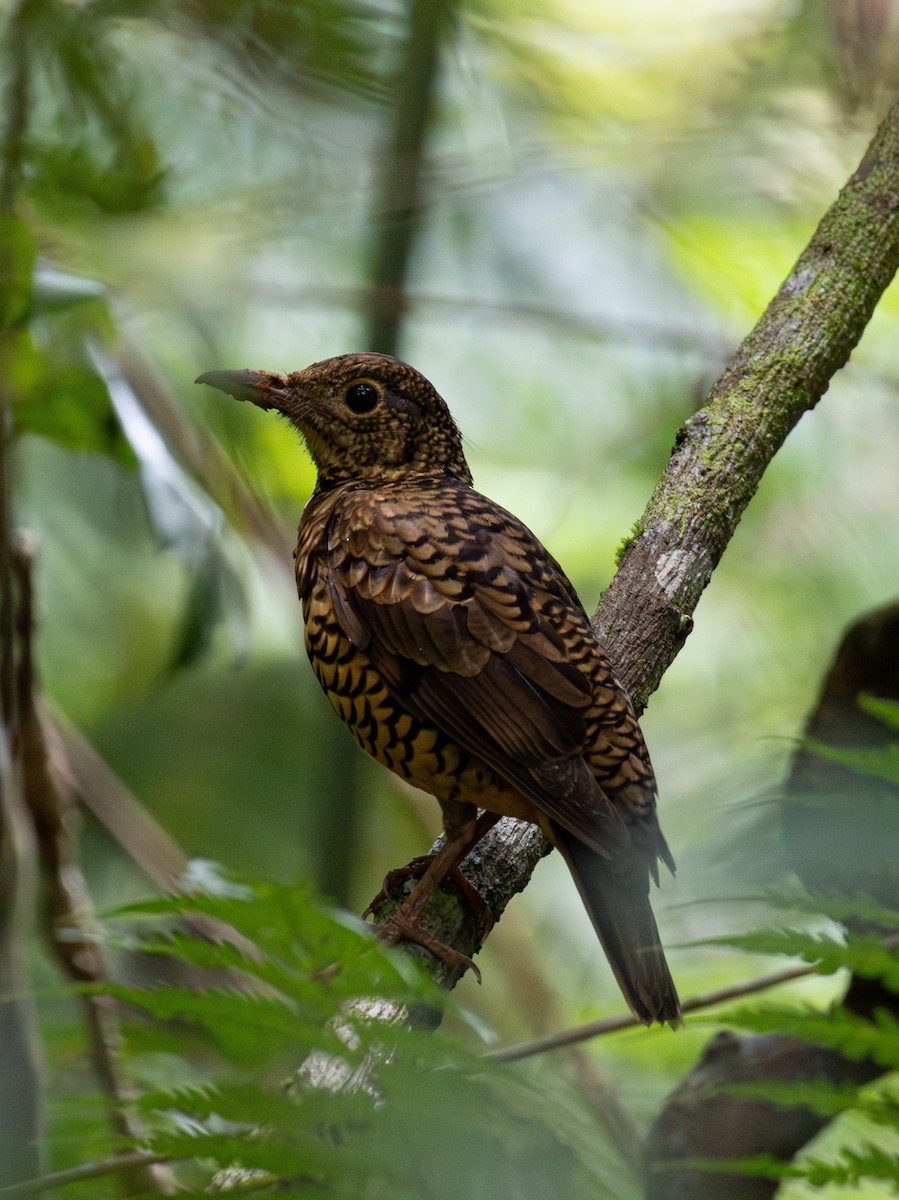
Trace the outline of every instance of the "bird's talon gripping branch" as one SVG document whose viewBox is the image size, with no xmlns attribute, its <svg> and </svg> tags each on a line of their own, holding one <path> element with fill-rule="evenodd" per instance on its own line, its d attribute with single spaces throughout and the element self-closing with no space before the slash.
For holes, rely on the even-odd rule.
<svg viewBox="0 0 899 1200">
<path fill-rule="evenodd" d="M 404 866 L 390 870 L 384 878 L 381 888 L 362 913 L 363 919 L 367 919 L 386 901 L 400 885 L 410 879 L 416 879 L 420 880 L 433 860 L 433 854 L 427 854 L 415 858 Z"/>
<path fill-rule="evenodd" d="M 470 957 L 434 937 L 417 922 L 408 918 L 399 910 L 383 923 L 373 925 L 372 929 L 380 940 L 392 945 L 400 941 L 407 941 L 422 946 L 452 969 L 470 969 L 480 985 L 482 981 L 480 970 Z"/>
<path fill-rule="evenodd" d="M 363 920 L 373 915 L 382 904 L 389 899 L 400 885 L 411 878 L 421 880 L 435 859 L 433 854 L 416 857 L 404 866 L 390 871 L 385 877 L 381 889 L 362 913 Z M 476 920 L 483 923 L 485 936 L 493 927 L 495 920 L 492 910 L 476 887 L 469 881 L 458 866 L 454 865 L 446 870 L 441 883 L 449 883 L 456 889 Z M 412 920 L 416 918 L 424 907 L 429 897 L 413 902 L 415 895 L 414 889 L 407 902 Z"/>
</svg>

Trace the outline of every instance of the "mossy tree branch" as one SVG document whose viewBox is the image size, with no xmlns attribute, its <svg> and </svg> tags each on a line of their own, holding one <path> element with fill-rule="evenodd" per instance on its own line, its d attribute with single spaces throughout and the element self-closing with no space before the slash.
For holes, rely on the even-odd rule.
<svg viewBox="0 0 899 1200">
<path fill-rule="evenodd" d="M 861 338 L 879 300 L 899 266 L 899 102 L 889 110 L 859 166 L 828 211 L 779 291 L 712 387 L 706 405 L 686 421 L 677 434 L 671 457 L 621 558 L 620 568 L 593 615 L 594 626 L 640 710 L 681 648 L 692 627 L 692 613 L 771 460 L 803 414 L 814 407 Z M 464 872 L 499 914 L 514 893 L 523 889 L 547 845 L 536 829 L 505 818 L 490 831 L 465 863 Z M 478 949 L 485 937 L 483 928 L 447 896 L 427 924 L 436 937 L 470 955 Z M 375 912 L 382 920 L 404 897 L 394 894 Z M 435 963 L 434 972 L 441 978 L 446 967 Z"/>
<path fill-rule="evenodd" d="M 621 558 L 619 570 L 594 613 L 594 626 L 641 710 L 692 628 L 692 613 L 771 460 L 804 413 L 814 408 L 861 338 L 879 300 L 899 266 L 899 102 L 889 111 L 859 166 L 820 223 L 809 244 L 750 334 L 746 337 L 713 386 L 706 405 L 685 422 L 677 434 L 671 458 Z"/>
</svg>

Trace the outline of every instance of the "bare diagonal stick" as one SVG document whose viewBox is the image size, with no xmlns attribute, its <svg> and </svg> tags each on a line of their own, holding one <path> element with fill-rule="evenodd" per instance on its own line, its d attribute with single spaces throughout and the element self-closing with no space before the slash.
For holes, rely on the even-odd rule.
<svg viewBox="0 0 899 1200">
<path fill-rule="evenodd" d="M 614 1017 L 604 1018 L 526 1042 L 486 1051 L 483 1056 L 498 1061 L 513 1062 L 551 1050 L 567 1047 L 601 1036 L 630 1028 L 638 1028 L 640 1023 L 632 1014 L 627 1013 Z M 763 991 L 816 974 L 815 965 L 805 965 L 786 969 L 685 1000 L 681 1007 L 685 1015 Z"/>
</svg>

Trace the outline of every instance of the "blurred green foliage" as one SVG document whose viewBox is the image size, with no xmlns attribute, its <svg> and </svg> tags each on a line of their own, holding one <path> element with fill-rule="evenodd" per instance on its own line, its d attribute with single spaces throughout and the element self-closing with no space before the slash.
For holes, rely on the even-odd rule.
<svg viewBox="0 0 899 1200">
<path fill-rule="evenodd" d="M 291 532 L 312 483 L 312 469 L 286 427 L 190 384 L 199 371 L 217 367 L 289 368 L 363 346 L 372 304 L 369 288 L 408 9 L 395 3 L 6 0 L 0 68 L 6 101 L 0 185 L 0 366 L 13 422 L 14 520 L 40 535 L 38 653 L 45 690 L 188 852 L 283 881 L 309 880 L 329 897 L 359 910 L 389 868 L 424 850 L 437 813 L 356 755 L 303 664 L 290 565 Z M 467 436 L 476 484 L 529 522 L 570 572 L 588 608 L 611 576 L 615 548 L 642 510 L 679 426 L 788 270 L 820 214 L 854 167 L 897 80 L 897 28 L 890 6 L 711 0 L 536 7 L 481 0 L 454 9 L 441 56 L 402 326 L 402 354 L 434 379 Z M 662 820 L 680 869 L 654 902 L 668 944 L 743 931 L 760 913 L 745 897 L 784 868 L 770 797 L 843 625 L 896 595 L 895 447 L 899 442 L 894 291 L 888 294 L 851 363 L 775 462 L 697 612 L 696 629 L 643 719 L 661 786 Z M 510 1040 L 617 1009 L 618 996 L 564 869 L 550 859 L 484 950 L 485 988 L 459 990 L 483 1026 Z M 702 1030 L 679 1036 L 627 1034 L 570 1069 L 614 1084 L 641 1124 L 705 1039 Z M 72 1101 L 88 1089 L 74 1031 L 66 1035 L 49 1014 L 52 1095 L 80 1152 L 106 1144 L 85 1109 L 76 1116 L 94 1131 L 76 1138 Z M 743 978 L 771 947 L 674 951 L 672 961 L 684 995 Z M 148 887 L 91 817 L 81 839 L 96 899 L 115 903 Z M 834 985 L 815 980 L 796 989 L 812 1004 L 825 1005 Z"/>
<path fill-rule="evenodd" d="M 128 1068 L 143 1085 L 138 1106 L 149 1152 L 172 1159 L 185 1195 L 207 1196 L 210 1176 L 237 1171 L 286 1195 L 352 1197 L 521 1197 L 637 1197 L 641 1184 L 609 1128 L 598 1129 L 588 1096 L 538 1060 L 502 1067 L 443 1031 L 421 1032 L 438 1015 L 466 1015 L 400 952 L 384 950 L 354 925 L 315 904 L 304 888 L 268 883 L 252 885 L 219 879 L 210 890 L 127 906 L 111 916 L 125 946 L 163 964 L 151 985 L 109 985 L 93 990 L 112 995 L 149 1020 L 130 1022 Z M 680 1156 L 684 1166 L 711 1171 L 726 1168 L 815 1186 L 899 1183 L 899 1164 L 892 1150 L 899 1136 L 899 1108 L 893 1075 L 858 1085 L 821 1079 L 727 1084 L 727 1095 L 763 1100 L 785 1108 L 798 1105 L 842 1122 L 837 1153 L 815 1147 L 788 1165 L 767 1154 L 713 1164 Z M 879 1008 L 867 1017 L 845 1011 L 767 1000 L 761 1006 L 737 1006 L 725 1019 L 736 1028 L 794 1037 L 894 1072 L 899 1064 L 896 1018 Z M 872 938 L 850 934 L 845 941 L 790 930 L 764 931 L 729 940 L 747 951 L 805 958 L 824 973 L 845 969 L 899 992 L 899 956 Z M 199 974 L 188 988 L 168 983 L 165 962 L 229 974 L 218 985 Z M 188 932 L 181 922 L 199 917 L 220 923 L 216 941 Z M 415 1029 L 402 1019 L 385 1020 L 387 1004 L 430 1015 Z M 866 915 L 894 928 L 899 917 L 868 902 Z M 159 920 L 177 918 L 180 924 L 161 930 Z M 712 1020 L 701 1016 L 688 1019 L 700 1029 Z M 380 1018 L 365 1004 L 377 996 Z M 846 1133 L 852 1119 L 858 1126 L 854 1137 Z"/>
<path fill-rule="evenodd" d="M 113 988 L 113 994 L 155 1021 L 134 1025 L 129 1034 L 135 1072 L 160 1081 L 143 1092 L 139 1107 L 148 1129 L 148 1149 L 195 1163 L 186 1175 L 187 1195 L 203 1196 L 213 1170 L 234 1167 L 284 1181 L 278 1193 L 298 1196 L 448 1198 L 460 1195 L 488 1198 L 583 1196 L 631 1197 L 636 1194 L 613 1147 L 595 1135 L 590 1115 L 573 1091 L 557 1084 L 546 1087 L 525 1070 L 507 1071 L 491 1064 L 444 1035 L 411 1030 L 405 1022 L 382 1024 L 364 1010 L 364 997 L 439 1012 L 452 1003 L 402 953 L 386 952 L 356 929 L 316 906 L 300 888 L 270 884 L 228 891 L 133 906 L 117 917 L 201 916 L 223 922 L 249 941 L 251 952 L 226 939 L 215 943 L 180 932 L 143 934 L 135 940 L 145 954 L 234 972 L 230 986 L 196 991 L 170 986 Z M 185 1046 L 209 1046 L 203 1069 L 185 1063 Z M 238 980 L 277 990 L 275 995 L 242 990 Z"/>
</svg>

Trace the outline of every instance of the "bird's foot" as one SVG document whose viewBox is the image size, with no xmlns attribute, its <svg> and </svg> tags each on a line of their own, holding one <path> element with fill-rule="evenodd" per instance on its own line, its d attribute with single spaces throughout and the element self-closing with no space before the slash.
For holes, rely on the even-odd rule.
<svg viewBox="0 0 899 1200">
<path fill-rule="evenodd" d="M 383 903 L 390 898 L 394 888 L 408 879 L 421 879 L 433 860 L 433 855 L 429 854 L 417 857 L 404 866 L 390 870 L 384 878 L 381 888 L 362 913 L 362 918 L 367 919 Z"/>
<path fill-rule="evenodd" d="M 454 864 L 446 869 L 439 880 L 427 875 L 433 866 L 435 855 L 425 855 L 414 859 L 403 867 L 390 871 L 385 878 L 381 890 L 364 911 L 363 918 L 372 915 L 377 908 L 392 895 L 398 885 L 411 878 L 419 881 L 407 899 L 386 921 L 373 925 L 378 937 L 392 944 L 404 939 L 423 946 L 453 969 L 470 968 L 480 984 L 481 978 L 480 971 L 470 957 L 438 940 L 420 925 L 420 914 L 436 886 L 446 879 L 453 885 L 476 919 L 484 924 L 484 937 L 494 924 L 493 913 L 481 894 Z"/>
<path fill-rule="evenodd" d="M 363 919 L 369 918 L 383 902 L 389 899 L 398 885 L 411 878 L 421 880 L 433 862 L 434 855 L 423 855 L 412 860 L 405 866 L 391 870 L 385 877 L 379 892 L 368 905 L 362 914 Z M 492 911 L 483 896 L 461 871 L 459 867 L 454 865 L 447 870 L 442 878 L 455 886 L 461 897 L 468 905 L 474 917 L 483 921 L 485 927 L 484 936 L 491 930 L 495 922 Z M 415 900 L 414 889 L 407 902 L 410 906 Z M 416 914 L 424 906 L 422 902 L 415 905 Z"/>
<path fill-rule="evenodd" d="M 400 941 L 408 941 L 424 947 L 452 969 L 470 969 L 480 985 L 482 981 L 480 970 L 470 957 L 434 937 L 416 920 L 405 915 L 400 909 L 385 921 L 372 927 L 378 938 L 392 945 Z"/>
</svg>

